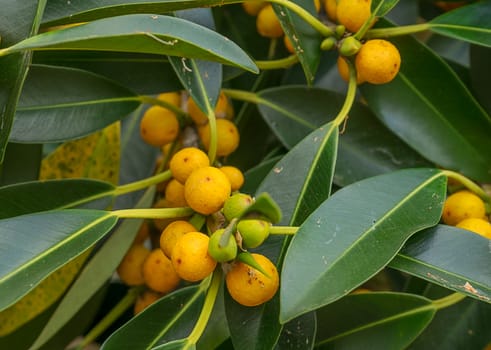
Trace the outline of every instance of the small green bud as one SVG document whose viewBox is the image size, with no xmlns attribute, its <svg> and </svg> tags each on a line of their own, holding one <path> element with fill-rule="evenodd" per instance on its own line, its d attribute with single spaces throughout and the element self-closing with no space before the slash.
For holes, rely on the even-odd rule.
<svg viewBox="0 0 491 350">
<path fill-rule="evenodd" d="M 241 193 L 236 193 L 229 197 L 225 202 L 223 208 L 223 213 L 226 219 L 230 221 L 235 218 L 240 218 L 242 215 L 253 202 L 253 200 L 251 196 L 247 194 Z"/>
<path fill-rule="evenodd" d="M 346 30 L 344 25 L 337 25 L 335 29 L 335 34 L 338 39 L 341 39 L 345 33 Z"/>
<path fill-rule="evenodd" d="M 336 43 L 337 42 L 335 38 L 331 37 L 327 37 L 329 38 L 324 39 L 321 44 L 321 50 L 327 51 L 332 49 L 335 47 Z"/>
<path fill-rule="evenodd" d="M 269 234 L 270 223 L 268 221 L 255 219 L 247 219 L 239 221 L 237 225 L 237 230 L 240 234 L 242 238 L 242 245 L 248 248 L 253 248 L 257 247 L 263 243 L 267 238 Z"/>
<path fill-rule="evenodd" d="M 219 229 L 212 234 L 209 241 L 208 252 L 211 257 L 218 262 L 225 262 L 233 260 L 237 255 L 238 247 L 234 236 L 229 233 L 225 233 L 225 229 Z"/>
<path fill-rule="evenodd" d="M 350 56 L 354 55 L 359 51 L 362 46 L 361 42 L 352 36 L 349 36 L 343 40 L 339 49 L 340 54 L 347 57 Z"/>
</svg>

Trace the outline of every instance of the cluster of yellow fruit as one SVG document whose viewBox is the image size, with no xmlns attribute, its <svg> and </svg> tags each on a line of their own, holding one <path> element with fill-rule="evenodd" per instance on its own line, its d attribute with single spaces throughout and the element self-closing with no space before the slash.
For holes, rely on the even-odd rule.
<svg viewBox="0 0 491 350">
<path fill-rule="evenodd" d="M 330 20 L 343 26 L 348 31 L 338 45 L 340 53 L 337 61 L 337 65 L 340 76 L 346 81 L 350 80 L 347 60 L 352 60 L 356 70 L 357 85 L 366 82 L 373 84 L 384 84 L 393 80 L 399 71 L 401 63 L 401 57 L 398 49 L 391 42 L 381 39 L 372 39 L 362 43 L 358 41 L 348 33 L 357 33 L 369 20 L 368 28 L 374 24 L 374 20 L 371 20 L 371 0 L 325 0 L 325 4 L 326 12 Z"/>
<path fill-rule="evenodd" d="M 288 37 L 284 33 L 282 26 L 271 4 L 266 2 L 257 1 L 246 1 L 241 4 L 246 13 L 252 16 L 256 16 L 256 27 L 259 34 L 264 37 L 273 39 L 282 38 L 286 49 L 291 53 L 295 53 L 295 49 L 294 46 Z M 314 0 L 314 5 L 317 12 L 320 12 L 320 0 Z"/>
<path fill-rule="evenodd" d="M 145 244 L 150 235 L 148 223 L 143 224 L 133 244 L 121 262 L 117 271 L 122 281 L 129 286 L 145 284 L 148 288 L 138 299 L 135 305 L 135 313 L 139 312 L 148 305 L 167 293 L 177 288 L 183 282 L 198 282 L 210 275 L 220 263 L 226 273 L 226 284 L 232 298 L 243 305 L 252 306 L 258 305 L 272 298 L 279 287 L 279 277 L 275 265 L 265 256 L 258 254 L 249 254 L 246 249 L 258 247 L 269 235 L 270 222 L 256 213 L 245 216 L 247 210 L 254 202 L 252 196 L 238 192 L 244 182 L 244 177 L 241 171 L 233 166 L 212 167 L 206 153 L 197 147 L 184 147 L 172 155 L 169 162 L 169 167 L 172 177 L 162 189 L 166 207 L 189 207 L 197 213 L 208 217 L 207 232 L 213 232 L 209 235 L 202 232 L 184 217 L 164 220 L 154 220 L 153 226 L 158 234 L 158 242 L 152 242 L 153 249 L 147 248 Z M 160 200 L 156 206 L 164 206 Z M 249 260 L 240 258 L 245 255 Z"/>
<path fill-rule="evenodd" d="M 208 150 L 210 146 L 210 128 L 207 115 L 200 109 L 192 98 L 183 92 L 168 92 L 157 95 L 157 99 L 168 105 L 177 109 L 181 110 L 189 116 L 189 118 L 184 118 L 180 121 L 175 112 L 168 108 L 156 105 L 152 106 L 146 110 L 140 122 L 140 135 L 145 142 L 156 147 L 163 147 L 175 141 L 178 137 L 182 128 L 192 123 L 205 150 Z M 217 118 L 216 122 L 217 132 L 217 156 L 226 156 L 235 151 L 239 144 L 240 139 L 238 130 L 232 120 L 234 116 L 233 106 L 222 91 L 218 98 L 214 111 Z"/>
<path fill-rule="evenodd" d="M 489 239 L 491 239 L 491 224 L 488 217 L 486 215 L 486 209 L 484 201 L 478 196 L 472 192 L 467 190 L 461 190 L 448 196 L 444 204 L 442 219 L 443 223 L 471 231 Z"/>
</svg>

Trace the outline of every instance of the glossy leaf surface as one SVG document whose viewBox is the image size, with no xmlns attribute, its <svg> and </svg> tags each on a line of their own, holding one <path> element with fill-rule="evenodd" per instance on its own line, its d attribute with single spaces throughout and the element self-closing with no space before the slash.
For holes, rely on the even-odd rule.
<svg viewBox="0 0 491 350">
<path fill-rule="evenodd" d="M 489 152 L 482 152 L 483 149 L 491 148 L 491 140 L 488 136 L 491 132 L 491 119 L 485 112 L 447 64 L 440 58 L 414 39 L 409 37 L 391 39 L 400 51 L 403 60 L 399 74 L 391 83 L 377 86 L 363 83 L 360 88 L 370 107 L 386 126 L 403 140 L 428 159 L 443 167 L 453 169 L 479 181 L 491 181 L 491 157 Z"/>
<path fill-rule="evenodd" d="M 280 318 L 284 322 L 306 312 L 335 301 L 368 279 L 383 268 L 396 254 L 408 238 L 417 231 L 436 224 L 440 218 L 446 187 L 446 178 L 440 171 L 429 169 L 409 169 L 369 178 L 343 188 L 334 194 L 313 212 L 302 225 L 294 237 L 287 251 L 281 275 L 283 279 L 280 290 L 282 308 Z"/>
<path fill-rule="evenodd" d="M 486 302 L 491 303 L 491 267 L 489 263 L 490 256 L 489 249 L 489 240 L 471 232 L 446 225 L 439 225 L 423 231 L 412 237 L 389 265 L 391 267 L 397 269 L 452 290 L 457 291 Z"/>
<path fill-rule="evenodd" d="M 371 2 L 371 7 L 372 13 L 375 13 L 378 17 L 384 16 L 400 1 L 398 0 L 375 0 Z"/>
<path fill-rule="evenodd" d="M 177 344 L 181 344 L 180 340 L 188 336 L 198 317 L 201 308 L 204 301 L 205 291 L 198 286 L 190 286 L 176 291 L 167 295 L 151 305 L 112 334 L 102 345 L 102 350 L 108 350 L 125 348 L 150 349 L 156 348 L 160 344 L 164 344 L 161 349 L 174 349 L 174 347 L 166 343 L 178 340 Z"/>
<path fill-rule="evenodd" d="M 95 293 L 103 287 L 111 277 L 119 264 L 124 255 L 132 243 L 143 220 L 135 219 L 127 219 L 122 221 L 117 228 L 81 271 L 79 275 L 57 307 L 32 346 L 32 349 L 38 349 L 57 333 L 63 326 L 78 313 L 85 303 L 93 297 Z M 136 208 L 142 208 L 149 207 L 155 194 L 155 188 L 150 188 L 136 205 Z"/>
<path fill-rule="evenodd" d="M 323 331 L 317 334 L 316 345 L 319 349 L 355 349 L 359 348 L 372 349 L 404 349 L 420 334 L 431 321 L 436 311 L 430 300 L 421 296 L 409 294 L 384 292 L 380 293 L 368 293 L 349 295 L 317 311 L 318 320 L 323 324 Z"/>
<path fill-rule="evenodd" d="M 21 89 L 24 82 L 31 59 L 31 55 L 28 51 L 8 57 L 0 57 L 0 65 L 2 68 L 0 71 L 0 118 L 2 127 L 0 130 L 0 162 L 3 161 L 4 155 L 9 137 Z M 21 3 L 4 0 L 0 2 L 2 10 L 2 19 L 0 22 L 0 30 L 1 36 L 0 49 L 16 43 L 32 35 L 36 34 L 41 20 L 42 13 L 46 4 L 46 0 L 27 0 Z"/>
<path fill-rule="evenodd" d="M 491 15 L 491 1 L 484 0 L 449 12 L 435 18 L 429 22 L 431 30 L 437 33 L 458 39 L 468 41 L 475 44 L 491 47 L 491 23 L 489 19 Z"/>
<path fill-rule="evenodd" d="M 86 250 L 104 236 L 117 222 L 117 217 L 104 211 L 92 210 L 76 210 L 72 210 L 36 213 L 0 220 L 0 228 L 2 232 L 0 248 L 0 253 L 3 258 L 0 267 L 0 286 L 4 291 L 0 304 L 0 309 L 6 308 L 32 289 L 48 275 Z M 19 245 L 20 240 L 23 244 Z"/>
<path fill-rule="evenodd" d="M 26 80 L 20 100 L 11 134 L 11 141 L 33 143 L 58 142 L 81 137 L 101 129 L 122 118 L 136 108 L 139 104 L 134 94 L 126 88 L 97 75 L 76 69 L 45 66 L 32 66 Z"/>
<path fill-rule="evenodd" d="M 135 14 L 102 19 L 82 25 L 37 35 L 8 48 L 5 53 L 12 53 L 27 50 L 93 50 L 146 53 L 177 56 L 215 61 L 236 66 L 252 72 L 257 72 L 257 68 L 254 62 L 234 43 L 217 33 L 204 27 L 185 20 L 169 16 L 141 14 Z"/>
</svg>

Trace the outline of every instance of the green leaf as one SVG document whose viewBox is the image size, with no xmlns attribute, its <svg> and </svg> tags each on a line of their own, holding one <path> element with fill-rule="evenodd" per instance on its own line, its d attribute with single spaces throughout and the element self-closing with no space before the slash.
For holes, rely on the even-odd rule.
<svg viewBox="0 0 491 350">
<path fill-rule="evenodd" d="M 92 208 L 99 209 L 103 209 L 108 206 L 113 196 L 114 186 L 108 183 L 100 181 L 87 179 L 67 179 L 61 180 L 35 181 L 11 185 L 0 188 L 0 201 L 2 205 L 0 209 L 0 219 L 26 214 L 43 211 L 73 207 L 81 205 Z M 97 199 L 99 202 L 92 202 Z M 58 194 L 53 197 L 53 193 Z"/>
<path fill-rule="evenodd" d="M 197 349 L 195 344 L 189 345 L 187 341 L 187 339 L 179 339 L 181 340 L 176 340 L 160 345 L 156 347 L 152 347 L 152 350 L 175 350 L 186 349 L 193 350 Z"/>
<path fill-rule="evenodd" d="M 270 302 L 254 307 L 246 307 L 239 304 L 232 299 L 227 290 L 225 301 L 226 314 L 232 341 L 235 350 L 259 350 L 261 349 L 266 350 L 274 348 L 282 328 L 278 322 L 279 304 L 279 298 L 274 298 Z"/>
<path fill-rule="evenodd" d="M 244 172 L 245 182 L 241 189 L 241 192 L 252 194 L 256 192 L 260 184 L 266 176 L 273 168 L 276 163 L 281 159 L 281 156 L 277 156 L 270 159 L 266 160 Z"/>
<path fill-rule="evenodd" d="M 317 328 L 317 320 L 315 312 L 310 312 L 294 319 L 284 325 L 276 346 L 276 350 L 291 349 L 312 349 L 315 344 L 315 339 Z"/>
<path fill-rule="evenodd" d="M 31 59 L 31 55 L 28 51 L 7 57 L 0 57 L 0 65 L 2 68 L 0 71 L 0 119 L 2 127 L 0 130 L 0 163 L 3 161 L 19 97 L 28 69 Z M 1 47 L 12 45 L 36 33 L 37 32 L 43 11 L 46 4 L 46 0 L 27 0 L 21 3 L 4 0 L 0 0 L 0 6 L 2 9 L 2 20 L 0 21 Z"/>
<path fill-rule="evenodd" d="M 437 309 L 432 305 L 431 300 L 418 295 L 386 292 L 349 295 L 317 311 L 318 321 L 322 328 L 317 332 L 316 349 L 404 349 L 420 334 L 431 321 Z"/>
<path fill-rule="evenodd" d="M 47 66 L 39 66 L 33 65 L 29 71 L 20 100 L 10 138 L 13 142 L 59 142 L 87 135 L 106 126 L 123 117 L 136 108 L 139 104 L 134 93 L 104 78 L 91 73 L 75 69 Z"/>
<path fill-rule="evenodd" d="M 471 232 L 446 225 L 440 225 L 423 231 L 411 238 L 395 258 L 390 262 L 389 266 L 449 289 L 463 293 L 479 300 L 491 303 L 491 267 L 489 263 L 489 240 Z"/>
<path fill-rule="evenodd" d="M 408 169 L 366 179 L 339 190 L 310 215 L 293 238 L 285 257 L 281 275 L 283 281 L 280 288 L 281 306 L 280 321 L 284 322 L 304 313 L 335 301 L 370 278 L 383 268 L 396 254 L 405 242 L 413 233 L 436 224 L 440 219 L 446 188 L 446 177 L 440 172 L 433 169 Z"/>
<path fill-rule="evenodd" d="M 310 86 L 313 82 L 319 65 L 321 54 L 320 45 L 323 37 L 310 25 L 292 11 L 280 5 L 274 4 L 272 5 L 285 33 L 291 41 L 304 72 L 306 80 Z M 293 0 L 293 2 L 299 5 L 316 17 L 317 13 L 313 1 L 307 0 Z"/>
<path fill-rule="evenodd" d="M 237 0 L 227 0 L 223 1 L 217 0 L 175 0 L 157 1 L 151 2 L 147 0 L 107 0 L 102 4 L 96 0 L 89 0 L 81 2 L 72 2 L 68 4 L 62 0 L 50 0 L 47 5 L 43 18 L 43 27 L 73 23 L 85 22 L 112 16 L 141 13 L 164 14 L 179 10 L 202 7 L 209 7 L 233 3 L 237 3 Z"/>
<path fill-rule="evenodd" d="M 134 238 L 143 220 L 125 219 L 111 235 L 104 244 L 84 267 L 75 281 L 55 310 L 43 329 L 39 334 L 31 349 L 37 349 L 47 342 L 71 319 L 77 314 L 87 301 L 91 299 L 104 285 L 114 273 L 121 260 L 134 240 Z M 137 204 L 135 208 L 144 208 L 150 206 L 155 194 L 155 188 L 150 188 L 145 193 Z"/>
<path fill-rule="evenodd" d="M 96 210 L 73 210 L 44 212 L 0 220 L 0 251 L 2 258 L 2 263 L 0 267 L 0 286 L 4 291 L 0 304 L 0 310 L 6 308 L 31 290 L 52 272 L 78 256 L 104 236 L 117 223 L 117 217 L 108 212 Z"/>
<path fill-rule="evenodd" d="M 343 135 L 339 139 L 339 144 L 334 181 L 337 185 L 344 186 L 367 177 L 373 176 L 403 168 L 429 166 L 430 163 L 408 146 L 381 124 L 369 109 L 361 104 L 355 103 L 351 109 Z M 309 133 L 336 115 L 340 109 L 344 100 L 344 96 L 328 90 L 301 86 L 286 86 L 267 89 L 259 92 L 260 100 L 258 108 L 272 130 L 285 147 L 291 148 Z"/>
<path fill-rule="evenodd" d="M 371 11 L 376 15 L 374 16 L 380 17 L 384 16 L 400 1 L 398 0 L 373 0 L 371 4 Z"/>
<path fill-rule="evenodd" d="M 491 93 L 491 85 L 488 83 L 491 79 L 491 70 L 486 69 L 491 59 L 491 48 L 473 45 L 470 46 L 470 71 L 472 88 L 475 93 L 476 97 L 484 108 L 485 108 L 488 114 L 491 114 L 491 101 L 488 97 Z"/>
<path fill-rule="evenodd" d="M 491 15 L 491 0 L 485 0 L 450 11 L 431 20 L 429 23 L 431 30 L 439 34 L 470 42 L 479 45 L 491 47 L 491 23 L 489 19 Z"/>
<path fill-rule="evenodd" d="M 221 63 L 233 65 L 255 73 L 258 72 L 256 65 L 246 53 L 234 43 L 217 33 L 204 27 L 185 20 L 169 16 L 142 14 L 135 14 L 102 19 L 82 25 L 41 34 L 22 41 L 0 52 L 4 54 L 8 54 L 28 50 L 92 50 L 134 52 L 176 56 L 216 61 Z"/>
<path fill-rule="evenodd" d="M 220 63 L 207 61 L 182 58 L 169 56 L 169 60 L 173 67 L 175 72 L 182 84 L 196 103 L 205 114 L 208 109 L 213 109 L 216 104 L 222 83 L 222 67 Z M 181 11 L 177 12 L 176 16 L 193 22 L 205 26 L 210 29 L 215 30 L 211 9 L 192 9 L 194 10 Z"/>
<path fill-rule="evenodd" d="M 89 71 L 98 75 L 103 76 L 129 89 L 138 94 L 158 94 L 167 91 L 175 91 L 183 89 L 172 67 L 166 58 L 159 55 L 114 52 L 92 51 L 37 51 L 33 57 L 33 63 L 41 65 L 64 66 Z"/>
<path fill-rule="evenodd" d="M 401 52 L 402 62 L 400 72 L 390 84 L 378 85 L 362 84 L 360 88 L 370 107 L 384 124 L 403 140 L 426 158 L 445 168 L 450 168 L 478 181 L 491 181 L 491 153 L 482 151 L 491 147 L 491 119 L 485 112 L 447 64 L 415 39 L 410 37 L 391 38 Z"/>
<path fill-rule="evenodd" d="M 470 298 L 466 298 L 457 304 L 445 309 L 439 310 L 430 324 L 423 332 L 408 348 L 412 350 L 453 349 L 485 349 L 490 340 L 489 331 L 489 325 L 491 322 L 491 305 Z"/>
<path fill-rule="evenodd" d="M 265 192 L 269 193 L 279 206 L 283 215 L 280 224 L 292 224 L 301 222 L 321 203 L 329 196 L 336 154 L 338 130 L 329 123 L 308 135 L 280 160 L 264 180 L 258 189 L 258 193 Z"/>
<path fill-rule="evenodd" d="M 265 216 L 269 219 L 271 223 L 277 223 L 281 221 L 282 215 L 281 210 L 276 203 L 272 197 L 268 193 L 264 192 L 259 194 L 255 198 L 254 203 L 247 208 L 243 215 L 243 216 L 252 213 L 257 213 L 261 214 Z"/>
<path fill-rule="evenodd" d="M 124 349 L 122 348 L 135 349 L 153 349 L 160 344 L 164 344 L 178 339 L 177 344 L 181 344 L 182 339 L 188 336 L 197 320 L 200 311 L 203 304 L 206 290 L 199 286 L 190 286 L 178 290 L 167 295 L 151 305 L 109 336 L 103 344 L 100 350 Z M 168 345 L 171 349 L 175 349 L 172 345 Z"/>
</svg>

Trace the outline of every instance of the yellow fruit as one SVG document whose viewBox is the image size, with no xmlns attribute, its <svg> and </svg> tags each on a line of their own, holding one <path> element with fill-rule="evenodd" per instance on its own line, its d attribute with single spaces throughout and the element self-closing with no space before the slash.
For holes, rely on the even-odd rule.
<svg viewBox="0 0 491 350">
<path fill-rule="evenodd" d="M 187 281 L 194 282 L 200 281 L 212 273 L 218 263 L 208 254 L 209 237 L 201 232 L 189 232 L 178 239 L 172 251 L 172 263 L 177 274 L 183 279 Z"/>
<path fill-rule="evenodd" d="M 337 8 L 337 0 L 325 0 L 324 5 L 324 7 L 326 10 L 327 15 L 330 20 L 334 22 L 337 22 L 337 14 L 336 16 Z"/>
<path fill-rule="evenodd" d="M 243 173 L 237 167 L 231 166 L 223 166 L 218 169 L 221 171 L 226 175 L 230 182 L 232 191 L 236 191 L 240 189 L 245 181 Z"/>
<path fill-rule="evenodd" d="M 182 220 L 178 220 L 171 223 L 161 232 L 159 244 L 161 249 L 165 255 L 169 258 L 171 258 L 172 249 L 179 238 L 185 234 L 191 232 L 196 231 L 196 229 L 193 225 L 186 221 Z"/>
<path fill-rule="evenodd" d="M 269 4 L 262 8 L 259 12 L 257 16 L 256 22 L 256 26 L 258 33 L 262 36 L 269 38 L 279 38 L 283 36 L 284 32 L 271 4 Z"/>
<path fill-rule="evenodd" d="M 246 13 L 252 16 L 256 16 L 263 7 L 266 6 L 266 3 L 262 1 L 246 1 L 241 3 L 243 8 Z"/>
<path fill-rule="evenodd" d="M 170 180 L 165 189 L 165 197 L 171 207 L 186 207 L 187 203 L 184 197 L 184 185 L 183 185 L 175 179 Z"/>
<path fill-rule="evenodd" d="M 162 294 L 154 291 L 149 290 L 145 290 L 142 294 L 140 294 L 135 302 L 134 307 L 134 315 L 136 315 L 162 297 Z"/>
<path fill-rule="evenodd" d="M 271 299 L 275 294 L 279 286 L 279 276 L 276 267 L 268 258 L 263 255 L 253 253 L 252 255 L 258 264 L 270 275 L 269 277 L 242 262 L 234 262 L 231 269 L 226 276 L 226 286 L 232 298 L 239 303 L 245 306 L 257 306 Z"/>
<path fill-rule="evenodd" d="M 151 106 L 144 114 L 140 122 L 140 135 L 145 142 L 153 146 L 160 147 L 175 140 L 179 132 L 179 123 L 174 113 L 167 109 L 157 106 Z"/>
<path fill-rule="evenodd" d="M 144 278 L 142 272 L 142 267 L 145 260 L 151 251 L 141 244 L 136 244 L 131 246 L 125 255 L 117 268 L 117 272 L 122 282 L 129 286 L 133 286 L 140 285 L 144 284 Z"/>
<path fill-rule="evenodd" d="M 319 13 L 321 9 L 321 1 L 319 0 L 314 0 L 314 7 L 317 13 Z"/>
<path fill-rule="evenodd" d="M 459 222 L 456 226 L 457 227 L 471 231 L 480 235 L 488 239 L 491 239 L 491 223 L 488 221 L 484 219 L 480 218 L 468 218 Z"/>
<path fill-rule="evenodd" d="M 180 107 L 181 105 L 181 96 L 180 92 L 165 92 L 167 93 L 162 93 L 157 96 L 157 99 L 168 103 L 173 105 L 177 107 Z"/>
<path fill-rule="evenodd" d="M 348 65 L 346 62 L 346 58 L 341 57 L 343 56 L 338 56 L 337 63 L 337 65 L 338 71 L 341 77 L 344 81 L 349 82 L 349 70 Z M 363 81 L 360 76 L 360 75 L 357 70 L 357 84 L 359 84 L 363 83 Z"/>
<path fill-rule="evenodd" d="M 180 150 L 173 155 L 169 163 L 169 167 L 174 178 L 182 184 L 184 184 L 191 173 L 198 168 L 205 167 L 210 165 L 208 157 L 206 153 L 199 149 L 195 147 L 187 147 Z"/>
<path fill-rule="evenodd" d="M 362 26 L 369 18 L 371 13 L 371 0 L 338 0 L 336 8 L 336 18 L 339 23 L 345 26 L 347 30 L 353 33 L 357 32 Z"/>
<path fill-rule="evenodd" d="M 206 114 L 200 109 L 190 96 L 187 101 L 187 111 L 191 118 L 197 126 L 201 126 L 206 124 L 208 122 L 208 118 Z M 229 103 L 228 99 L 224 93 L 220 91 L 214 110 L 215 116 L 218 118 L 226 118 L 229 108 Z"/>
<path fill-rule="evenodd" d="M 467 190 L 463 190 L 454 193 L 447 197 L 444 204 L 442 216 L 442 220 L 445 224 L 454 226 L 463 220 L 469 218 L 484 218 L 485 214 L 485 206 L 483 200 L 478 196 L 472 192 Z"/>
<path fill-rule="evenodd" d="M 374 39 L 366 42 L 357 53 L 355 60 L 355 66 L 361 80 L 374 84 L 384 84 L 390 82 L 397 74 L 399 72 L 401 61 L 400 53 L 396 47 L 388 41 L 380 39 Z"/>
<path fill-rule="evenodd" d="M 184 192 L 185 198 L 189 206 L 195 211 L 201 214 L 208 215 L 213 213 L 221 209 L 225 201 L 231 195 L 231 187 L 230 182 L 225 174 L 215 167 L 204 167 L 196 170 L 189 176 L 185 184 Z"/>
<path fill-rule="evenodd" d="M 239 145 L 240 139 L 239 133 L 237 128 L 234 123 L 229 120 L 225 119 L 216 119 L 217 135 L 217 156 L 225 156 L 229 155 L 235 151 Z M 206 124 L 205 126 L 200 127 L 198 131 L 201 140 L 206 150 L 209 150 L 210 144 L 210 125 Z"/>
<path fill-rule="evenodd" d="M 167 293 L 175 289 L 180 284 L 180 279 L 175 270 L 169 258 L 158 248 L 153 250 L 152 250 L 144 262 L 143 267 L 143 275 L 145 283 L 149 288 L 157 292 Z"/>
</svg>

